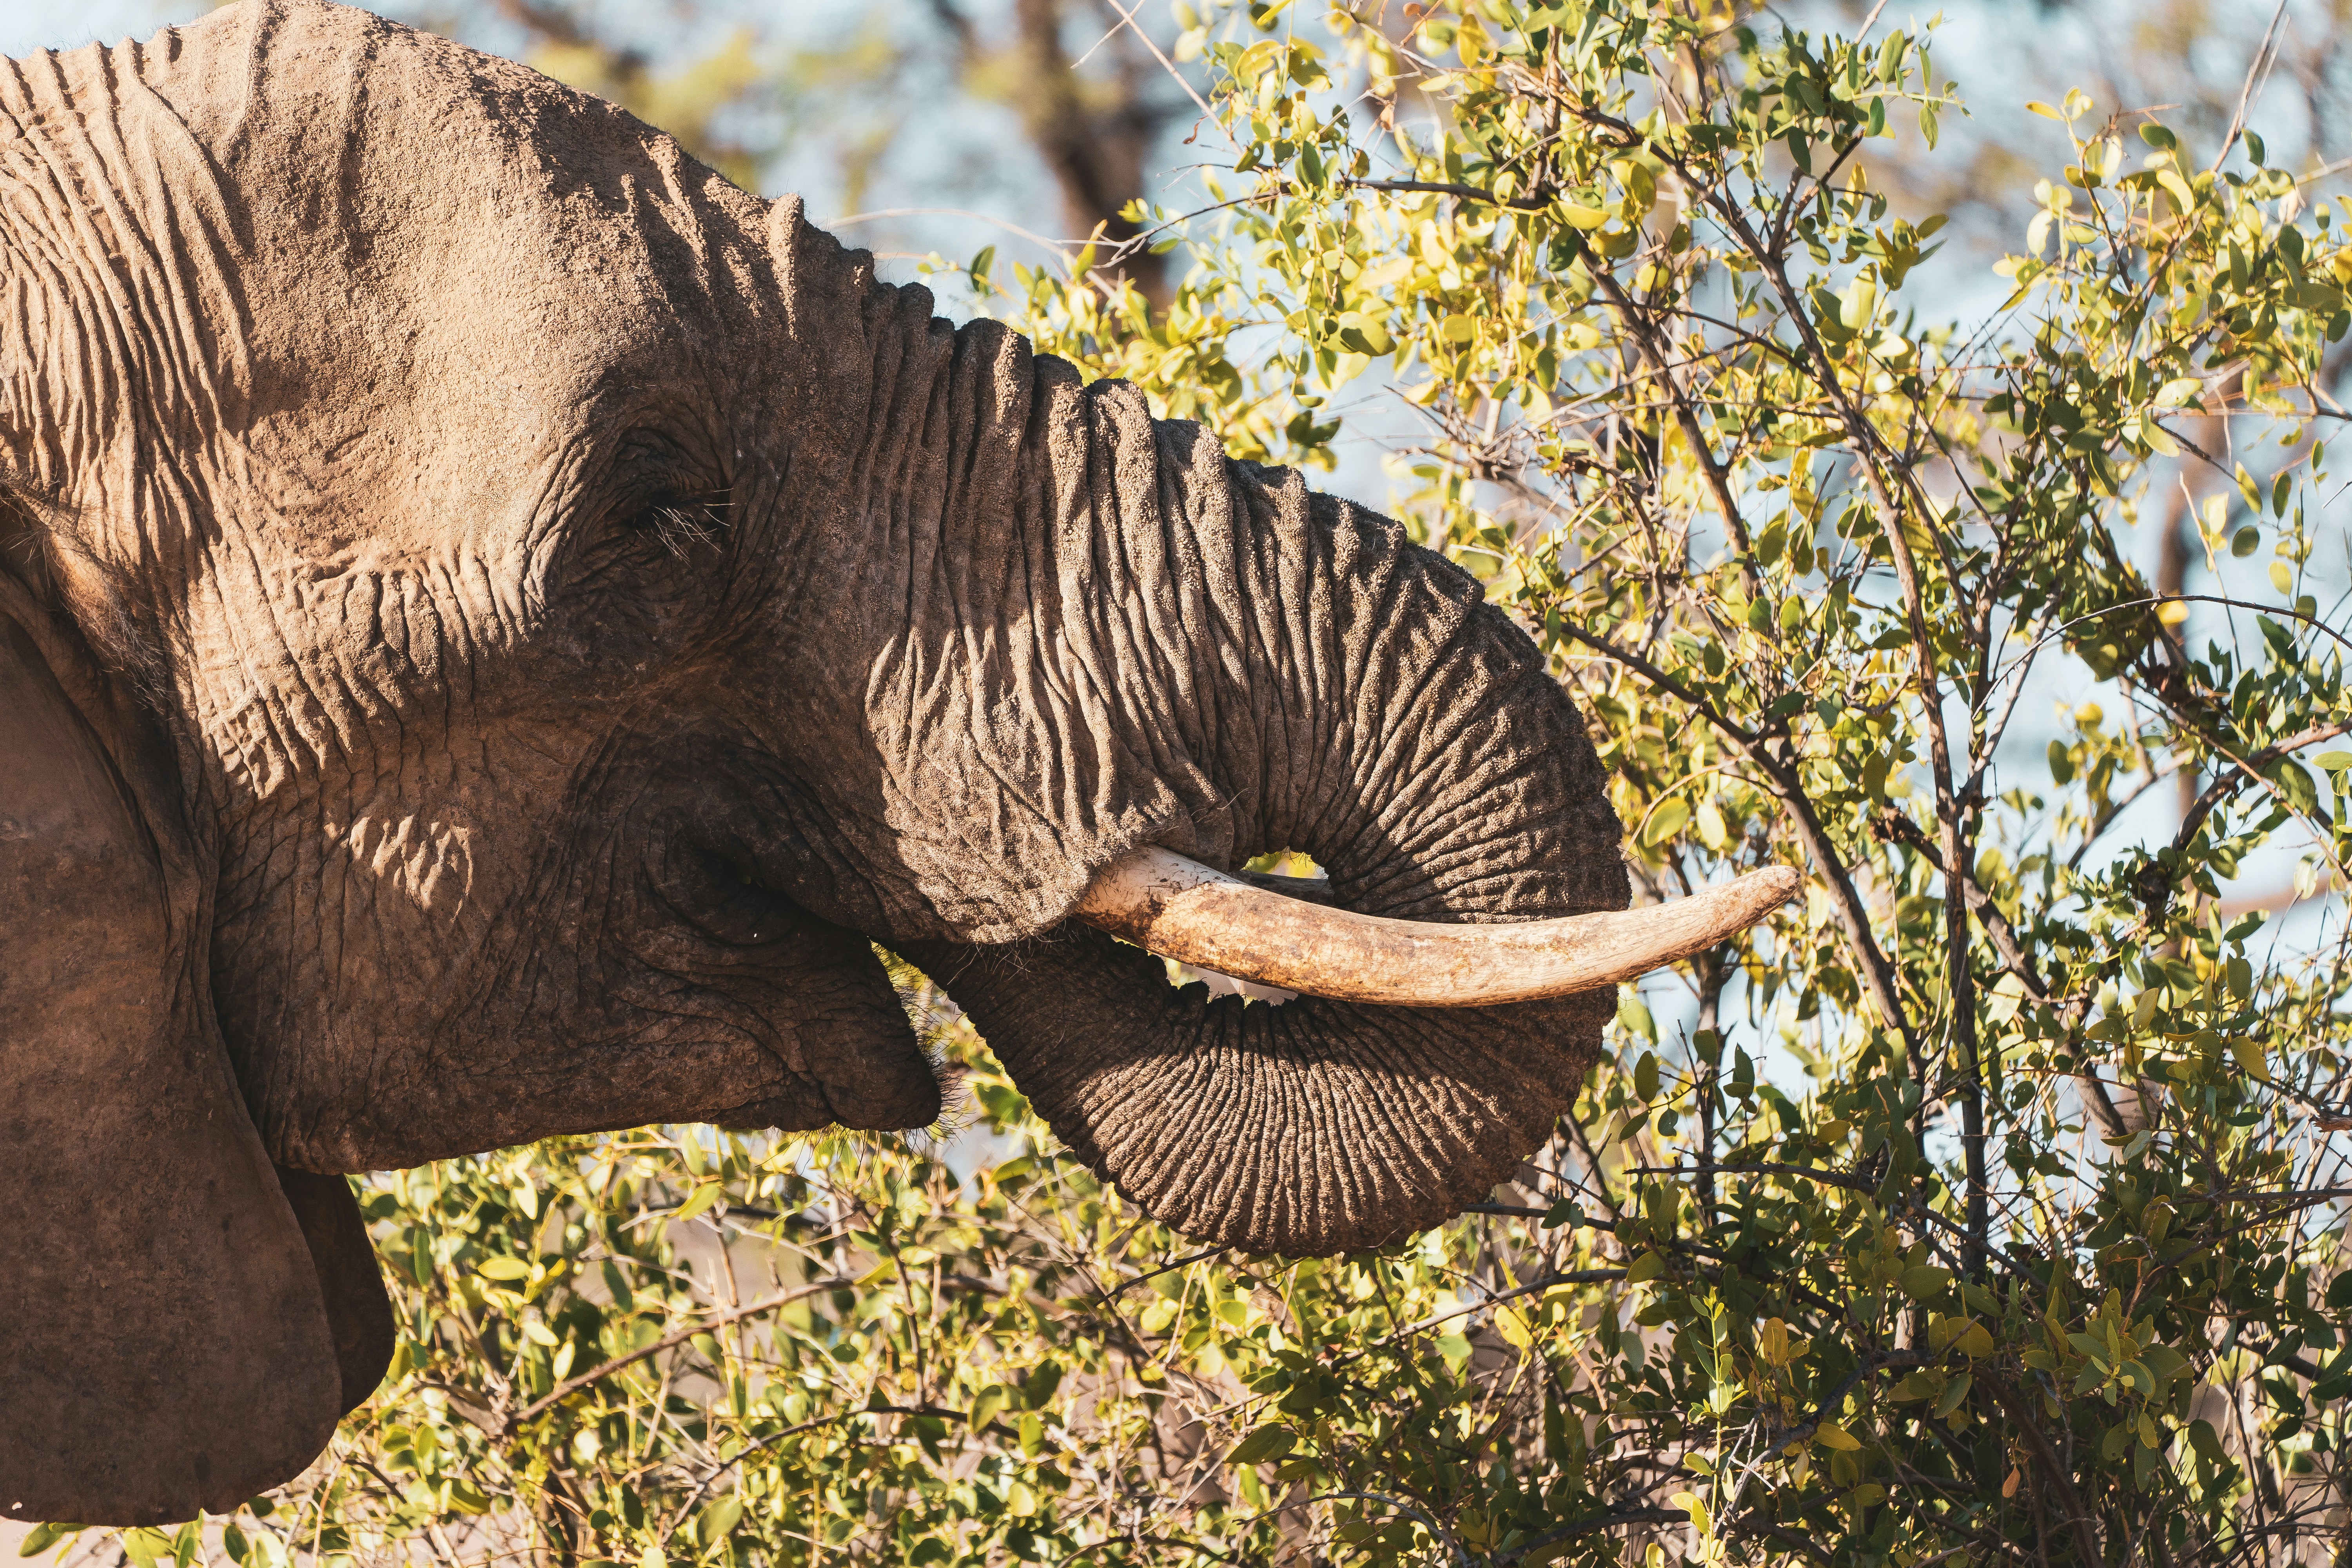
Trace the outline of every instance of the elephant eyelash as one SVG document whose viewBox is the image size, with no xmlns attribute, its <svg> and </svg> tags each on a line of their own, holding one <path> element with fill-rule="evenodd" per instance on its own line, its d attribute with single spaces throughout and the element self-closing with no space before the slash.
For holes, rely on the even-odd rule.
<svg viewBox="0 0 2352 1568">
<path fill-rule="evenodd" d="M 625 526 L 628 532 L 652 542 L 673 556 L 682 559 L 698 550 L 717 545 L 728 527 L 729 499 L 722 497 L 690 500 L 665 498 L 636 510 Z"/>
</svg>

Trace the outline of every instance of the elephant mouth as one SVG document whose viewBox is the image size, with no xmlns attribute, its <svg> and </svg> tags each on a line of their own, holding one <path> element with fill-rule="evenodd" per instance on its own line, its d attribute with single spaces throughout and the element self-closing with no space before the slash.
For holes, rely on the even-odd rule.
<svg viewBox="0 0 2352 1568">
<path fill-rule="evenodd" d="M 1800 877 L 1791 868 L 1767 868 L 1666 904 L 1504 924 L 1461 925 L 1373 917 L 1328 906 L 1318 883 L 1303 879 L 1231 876 L 1156 846 L 1132 850 L 1098 872 L 1081 897 L 1076 913 L 1087 923 L 1154 953 L 1255 984 L 1330 1000 L 1412 1007 L 1474 1007 L 1551 999 L 1608 988 L 1712 947 L 1766 917 L 1795 893 Z"/>
</svg>

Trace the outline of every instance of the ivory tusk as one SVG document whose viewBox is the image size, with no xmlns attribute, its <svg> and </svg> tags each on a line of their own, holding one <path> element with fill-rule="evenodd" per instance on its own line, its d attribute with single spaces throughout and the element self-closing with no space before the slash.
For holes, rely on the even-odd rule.
<svg viewBox="0 0 2352 1568">
<path fill-rule="evenodd" d="M 1453 924 L 1397 920 L 1324 908 L 1268 890 L 1155 846 L 1134 850 L 1097 873 L 1080 900 L 1076 913 L 1088 922 L 1160 956 L 1308 995 L 1376 1005 L 1431 1007 L 1480 1006 L 1549 998 L 1608 987 L 1703 951 L 1762 919 L 1795 893 L 1800 876 L 1785 866 L 1758 870 L 1679 900 L 1632 910 L 1502 924 Z"/>
</svg>

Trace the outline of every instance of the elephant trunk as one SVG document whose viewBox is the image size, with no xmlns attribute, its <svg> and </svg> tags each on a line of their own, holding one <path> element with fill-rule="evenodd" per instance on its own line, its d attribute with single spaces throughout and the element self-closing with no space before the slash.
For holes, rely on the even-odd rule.
<svg viewBox="0 0 2352 1568">
<path fill-rule="evenodd" d="M 872 933 L 945 984 L 1068 1146 L 1148 1210 L 1187 1232 L 1248 1248 L 1315 1255 L 1376 1245 L 1476 1202 L 1549 1135 L 1595 1058 L 1611 996 L 1522 987 L 1507 1005 L 1437 1008 L 1360 993 L 1264 1006 L 1169 986 L 1162 961 L 1072 919 L 1136 851 L 1157 848 L 1225 870 L 1270 849 L 1303 850 L 1328 868 L 1333 902 L 1357 914 L 1449 926 L 1521 924 L 1625 909 L 1630 893 L 1604 774 L 1578 713 L 1529 638 L 1485 600 L 1480 584 L 1380 516 L 1308 489 L 1298 473 L 1229 460 L 1212 431 L 1154 419 L 1133 387 L 1084 378 L 988 321 L 949 330 L 919 289 L 891 290 L 782 202 L 769 218 L 793 343 L 793 447 L 778 483 L 797 535 L 824 544 L 797 572 L 827 593 L 803 595 L 776 647 L 790 730 L 776 736 L 809 794 L 806 866 L 780 854 L 771 884 L 823 918 Z"/>
<path fill-rule="evenodd" d="M 1308 995 L 1275 1007 L 1168 984 L 1163 960 L 1074 921 L 1034 942 L 996 948 L 927 942 L 908 950 L 971 1015 L 1015 1080 L 1073 1152 L 1143 1208 L 1185 1233 L 1251 1250 L 1310 1256 L 1368 1247 L 1442 1221 L 1486 1195 L 1549 1135 L 1592 1064 L 1615 999 L 1605 991 L 1470 1007 L 1399 1006 Z M 1476 584 L 1373 514 L 1306 491 L 1294 476 L 1253 471 L 1279 518 L 1250 595 L 1277 604 L 1329 596 L 1310 614 L 1253 616 L 1255 643 L 1212 661 L 1249 677 L 1220 695 L 1230 722 L 1212 763 L 1231 800 L 1233 860 L 1280 847 L 1309 853 L 1328 868 L 1330 900 L 1343 910 L 1448 927 L 1544 921 L 1625 908 L 1629 891 L 1601 769 L 1573 706 L 1525 635 L 1483 601 Z"/>
</svg>

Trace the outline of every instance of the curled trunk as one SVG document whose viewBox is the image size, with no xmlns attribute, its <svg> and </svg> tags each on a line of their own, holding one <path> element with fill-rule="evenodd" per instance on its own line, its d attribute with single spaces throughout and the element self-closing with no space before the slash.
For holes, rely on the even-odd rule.
<svg viewBox="0 0 2352 1568">
<path fill-rule="evenodd" d="M 777 514 L 836 554 L 792 562 L 828 594 L 796 605 L 770 655 L 793 721 L 774 741 L 806 780 L 805 856 L 773 855 L 760 879 L 824 919 L 866 931 L 927 968 L 965 1006 L 1058 1134 L 1143 1206 L 1189 1232 L 1249 1247 L 1313 1254 L 1374 1245 L 1475 1202 L 1546 1136 L 1593 1060 L 1609 1001 L 1592 995 L 1446 1012 L 1304 1000 L 1273 1010 L 1169 988 L 1160 962 L 1066 921 L 1098 871 L 1148 844 L 1228 869 L 1267 849 L 1305 850 L 1328 868 L 1341 908 L 1412 921 L 1500 923 L 1623 909 L 1629 892 L 1603 773 L 1574 707 L 1528 637 L 1485 600 L 1482 585 L 1380 515 L 1308 489 L 1297 472 L 1229 460 L 1212 431 L 1153 419 L 1132 387 L 1093 383 L 989 322 L 948 330 L 919 289 L 891 290 L 782 202 L 770 215 L 771 240 L 792 322 L 793 447 Z"/>
<path fill-rule="evenodd" d="M 1553 1131 L 1595 1059 L 1614 998 L 1608 992 L 1471 1009 L 1380 1006 L 1305 996 L 1276 1007 L 1169 985 L 1162 960 L 1074 922 L 1031 942 L 986 949 L 927 942 L 913 953 L 967 1010 L 1025 1093 L 1071 1149 L 1140 1205 L 1186 1233 L 1254 1250 L 1317 1255 L 1377 1246 L 1479 1202 Z M 1259 689 L 1226 693 L 1219 706 L 1234 717 L 1213 770 L 1228 783 L 1236 828 L 1234 860 L 1282 847 L 1311 853 L 1329 869 L 1333 902 L 1361 913 L 1436 922 L 1501 923 L 1623 909 L 1630 894 L 1602 772 L 1574 707 L 1530 643 L 1450 563 L 1402 540 L 1395 523 L 1286 481 L 1258 493 L 1306 548 L 1275 554 L 1280 576 L 1316 573 L 1327 599 L 1313 616 L 1270 617 L 1290 638 L 1227 667 L 1252 672 Z M 1279 575 L 1257 591 L 1284 597 Z"/>
<path fill-rule="evenodd" d="M 1483 1009 L 1394 1009 L 1306 997 L 1276 1006 L 1209 994 L 1206 985 L 1169 986 L 1162 961 L 1085 926 L 1070 925 L 1036 942 L 1008 949 L 949 949 L 924 952 L 1042 1115 L 1079 1158 L 1149 1213 L 1186 1234 L 1248 1250 L 1313 1256 L 1372 1247 L 1447 1219 L 1509 1176 L 1568 1108 L 1594 1060 L 1613 999 L 1598 994 Z"/>
</svg>

